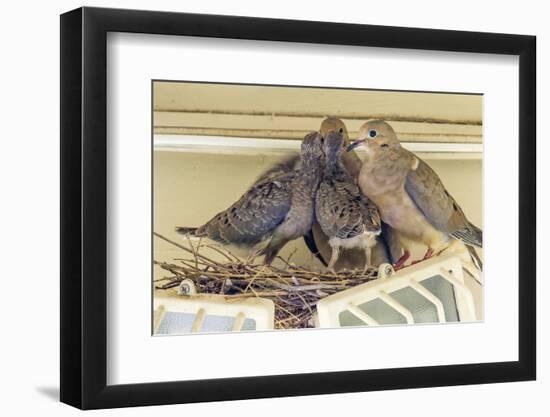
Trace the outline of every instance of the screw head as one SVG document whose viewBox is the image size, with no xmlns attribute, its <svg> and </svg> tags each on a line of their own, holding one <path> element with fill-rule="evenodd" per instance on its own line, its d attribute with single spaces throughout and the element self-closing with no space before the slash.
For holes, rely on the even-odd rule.
<svg viewBox="0 0 550 417">
<path fill-rule="evenodd" d="M 179 284 L 178 289 L 177 291 L 178 295 L 195 295 L 196 293 L 196 288 L 194 284 L 191 280 L 187 279 L 185 279 Z"/>
<path fill-rule="evenodd" d="M 392 276 L 395 272 L 392 265 L 387 263 L 383 264 L 379 266 L 378 274 L 378 278 L 381 279 L 386 279 Z"/>
</svg>

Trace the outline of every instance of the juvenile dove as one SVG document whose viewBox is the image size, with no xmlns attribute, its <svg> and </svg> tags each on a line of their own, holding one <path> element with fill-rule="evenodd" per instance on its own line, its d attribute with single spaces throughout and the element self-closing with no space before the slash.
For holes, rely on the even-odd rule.
<svg viewBox="0 0 550 417">
<path fill-rule="evenodd" d="M 300 164 L 300 155 L 293 155 L 278 163 L 261 175 L 257 180 L 258 182 L 270 177 L 289 172 L 299 168 Z M 328 117 L 323 120 L 320 126 L 319 131 L 323 139 L 326 138 L 329 132 L 338 132 L 342 134 L 344 138 L 344 150 L 349 144 L 349 137 L 347 129 L 344 123 L 339 118 Z M 344 153 L 342 156 L 342 161 L 349 174 L 354 178 L 356 178 L 361 168 L 361 160 L 353 153 Z"/>
<path fill-rule="evenodd" d="M 456 201 L 445 188 L 437 174 L 421 159 L 402 147 L 392 127 L 383 121 L 377 120 L 364 123 L 360 129 L 358 139 L 348 147 L 348 151 L 363 145 L 367 152 L 358 177 L 358 184 L 362 192 L 372 200 L 379 209 L 382 220 L 396 231 L 404 251 L 396 266 L 401 267 L 410 256 L 411 243 L 415 242 L 427 245 L 425 259 L 448 248 L 455 239 L 465 243 L 474 259 L 474 263 L 481 264 L 473 246 L 482 247 L 482 231 L 468 220 Z"/>
<path fill-rule="evenodd" d="M 323 265 L 327 265 L 332 253 L 332 249 L 328 241 L 328 238 L 321 228 L 318 222 L 314 221 L 311 231 L 304 236 L 304 241 L 309 249 L 320 261 Z M 335 267 L 336 270 L 345 269 L 356 269 L 362 267 L 365 263 L 365 255 L 363 250 L 347 248 L 343 248 L 338 261 Z M 340 133 L 343 137 L 344 141 L 342 146 L 344 150 L 349 144 L 349 137 L 347 129 L 344 123 L 338 118 L 329 117 L 323 120 L 320 126 L 320 133 L 325 140 L 330 132 L 335 132 Z M 264 173 L 257 181 L 261 181 L 267 178 L 289 172 L 298 168 L 300 164 L 300 160 L 299 156 L 292 156 L 279 163 Z M 390 235 L 391 230 L 385 228 L 384 236 L 378 236 L 378 242 L 372 252 L 372 262 L 377 265 L 392 259 L 389 250 L 386 246 L 385 238 Z M 361 161 L 356 154 L 352 152 L 348 153 L 344 152 L 341 157 L 341 161 L 349 175 L 355 180 L 357 177 L 361 168 Z"/>
<path fill-rule="evenodd" d="M 205 224 L 197 228 L 177 228 L 178 233 L 191 234 L 198 237 L 206 237 L 221 243 L 250 248 L 250 259 L 265 254 L 264 262 L 269 265 L 283 246 L 288 242 L 302 236 L 310 230 L 314 215 L 314 198 L 320 179 L 320 166 L 322 155 L 321 136 L 317 131 L 307 135 L 302 142 L 300 169 L 271 176 L 254 184 L 241 198 L 227 209 L 219 213 Z"/>
<path fill-rule="evenodd" d="M 341 133 L 331 131 L 327 136 L 324 143 L 325 163 L 322 180 L 317 191 L 316 202 L 316 218 L 332 249 L 332 254 L 328 266 L 328 270 L 334 273 L 334 266 L 339 256 L 340 248 L 357 248 L 363 250 L 365 254 L 364 275 L 371 262 L 371 249 L 375 246 L 377 237 L 381 232 L 381 222 L 378 210 L 370 200 L 363 195 L 355 183 L 354 179 L 346 170 L 341 160 L 344 139 Z"/>
</svg>

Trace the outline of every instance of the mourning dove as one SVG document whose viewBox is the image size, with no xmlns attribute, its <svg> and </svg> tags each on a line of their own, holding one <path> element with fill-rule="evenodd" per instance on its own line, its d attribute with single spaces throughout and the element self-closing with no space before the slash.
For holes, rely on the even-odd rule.
<svg viewBox="0 0 550 417">
<path fill-rule="evenodd" d="M 379 210 L 382 220 L 393 228 L 398 234 L 404 253 L 397 263 L 396 267 L 401 268 L 410 255 L 411 244 L 415 242 L 427 245 L 427 250 L 424 259 L 442 251 L 449 247 L 456 239 L 467 245 L 474 260 L 480 266 L 479 258 L 472 246 L 482 247 L 482 231 L 468 220 L 456 201 L 445 188 L 437 174 L 423 161 L 412 153 L 402 147 L 392 127 L 384 121 L 377 120 L 364 123 L 359 131 L 358 139 L 348 147 L 348 151 L 362 145 L 366 151 L 366 157 L 363 162 L 358 179 L 358 184 L 362 192 L 375 203 Z"/>
<path fill-rule="evenodd" d="M 292 171 L 299 168 L 300 164 L 300 155 L 293 155 L 276 164 L 257 178 L 257 182 L 261 181 L 267 178 Z M 341 133 L 344 138 L 344 150 L 349 144 L 349 137 L 347 129 L 345 125 L 339 118 L 329 117 L 322 120 L 319 130 L 320 134 L 324 138 L 332 131 Z M 356 178 L 361 167 L 361 160 L 353 153 L 344 153 L 342 156 L 342 161 L 349 174 L 354 178 Z"/>
<path fill-rule="evenodd" d="M 376 245 L 376 237 L 381 233 L 381 224 L 378 210 L 370 200 L 361 193 L 353 178 L 344 167 L 341 158 L 344 140 L 341 133 L 331 131 L 324 140 L 325 163 L 322 180 L 317 191 L 315 210 L 317 220 L 322 230 L 327 237 L 332 253 L 328 266 L 328 270 L 334 273 L 334 266 L 339 256 L 340 248 L 357 248 L 364 251 L 365 255 L 364 274 L 371 262 L 371 249 Z"/>
<path fill-rule="evenodd" d="M 311 252 L 319 259 L 322 264 L 326 266 L 332 254 L 332 249 L 325 234 L 318 223 L 314 221 L 311 231 L 304 236 L 304 241 Z M 363 250 L 348 248 L 343 248 L 334 269 L 336 270 L 347 269 L 356 269 L 362 267 L 365 263 L 365 255 Z M 329 117 L 323 120 L 320 126 L 320 133 L 324 139 L 331 132 L 337 132 L 341 134 L 344 140 L 343 146 L 344 150 L 349 144 L 349 137 L 347 129 L 345 125 L 339 118 Z M 267 178 L 289 172 L 298 168 L 300 163 L 300 156 L 292 156 L 277 164 L 261 175 L 257 181 L 261 181 Z M 389 250 L 386 246 L 385 237 L 390 236 L 391 229 L 385 228 L 384 236 L 379 236 L 377 245 L 373 248 L 371 261 L 376 265 L 392 260 Z M 354 152 L 346 153 L 345 151 L 342 155 L 341 160 L 347 172 L 354 179 L 356 179 L 361 168 L 361 161 Z"/>
<path fill-rule="evenodd" d="M 288 242 L 302 236 L 310 230 L 314 215 L 314 198 L 320 179 L 320 165 L 323 154 L 321 146 L 321 135 L 317 132 L 312 132 L 305 137 L 302 143 L 300 169 L 271 176 L 255 184 L 236 202 L 227 209 L 219 213 L 206 223 L 198 228 L 186 228 L 182 227 L 175 229 L 180 233 L 209 238 L 220 243 L 250 248 L 250 258 L 265 254 L 264 262 L 269 265 L 283 246 Z"/>
</svg>

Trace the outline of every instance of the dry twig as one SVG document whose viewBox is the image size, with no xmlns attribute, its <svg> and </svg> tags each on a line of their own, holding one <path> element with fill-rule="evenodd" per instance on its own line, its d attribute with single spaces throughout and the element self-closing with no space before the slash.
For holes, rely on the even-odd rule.
<svg viewBox="0 0 550 417">
<path fill-rule="evenodd" d="M 196 247 L 188 240 L 190 248 L 173 241 L 155 232 L 155 236 L 183 250 L 190 257 L 174 259 L 180 264 L 157 261 L 153 262 L 172 275 L 155 280 L 156 289 L 163 290 L 175 287 L 184 279 L 191 279 L 195 284 L 198 293 L 222 294 L 231 297 L 239 298 L 246 297 L 261 297 L 271 299 L 275 305 L 275 328 L 297 328 L 312 327 L 312 317 L 315 306 L 320 299 L 335 293 L 369 281 L 376 278 L 377 269 L 370 269 L 365 276 L 359 271 L 346 271 L 335 274 L 324 273 L 296 266 L 289 261 L 295 251 L 286 259 L 281 258 L 285 265 L 285 269 L 247 262 L 239 258 L 224 247 L 220 248 L 199 243 Z M 227 263 L 217 262 L 199 253 L 202 247 L 213 250 L 227 260 Z"/>
</svg>

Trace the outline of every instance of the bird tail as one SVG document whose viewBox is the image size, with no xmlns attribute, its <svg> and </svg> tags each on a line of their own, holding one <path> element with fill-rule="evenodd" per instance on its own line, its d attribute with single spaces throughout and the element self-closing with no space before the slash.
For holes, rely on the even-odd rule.
<svg viewBox="0 0 550 417">
<path fill-rule="evenodd" d="M 477 253 L 475 248 L 469 245 L 465 245 L 468 250 L 470 254 L 472 261 L 472 262 L 478 270 L 482 271 L 483 269 L 483 264 L 481 259 Z"/>
<path fill-rule="evenodd" d="M 175 229 L 177 233 L 184 235 L 196 236 L 197 227 L 176 227 Z"/>
<path fill-rule="evenodd" d="M 452 236 L 470 246 L 476 246 L 481 248 L 483 245 L 483 235 L 482 230 L 473 224 L 469 222 L 467 226 L 452 233 Z"/>
<path fill-rule="evenodd" d="M 304 235 L 303 238 L 306 245 L 311 252 L 325 267 L 328 265 L 327 263 L 324 259 L 319 251 L 317 246 L 313 235 L 313 232 L 310 228 L 309 232 Z"/>
</svg>

